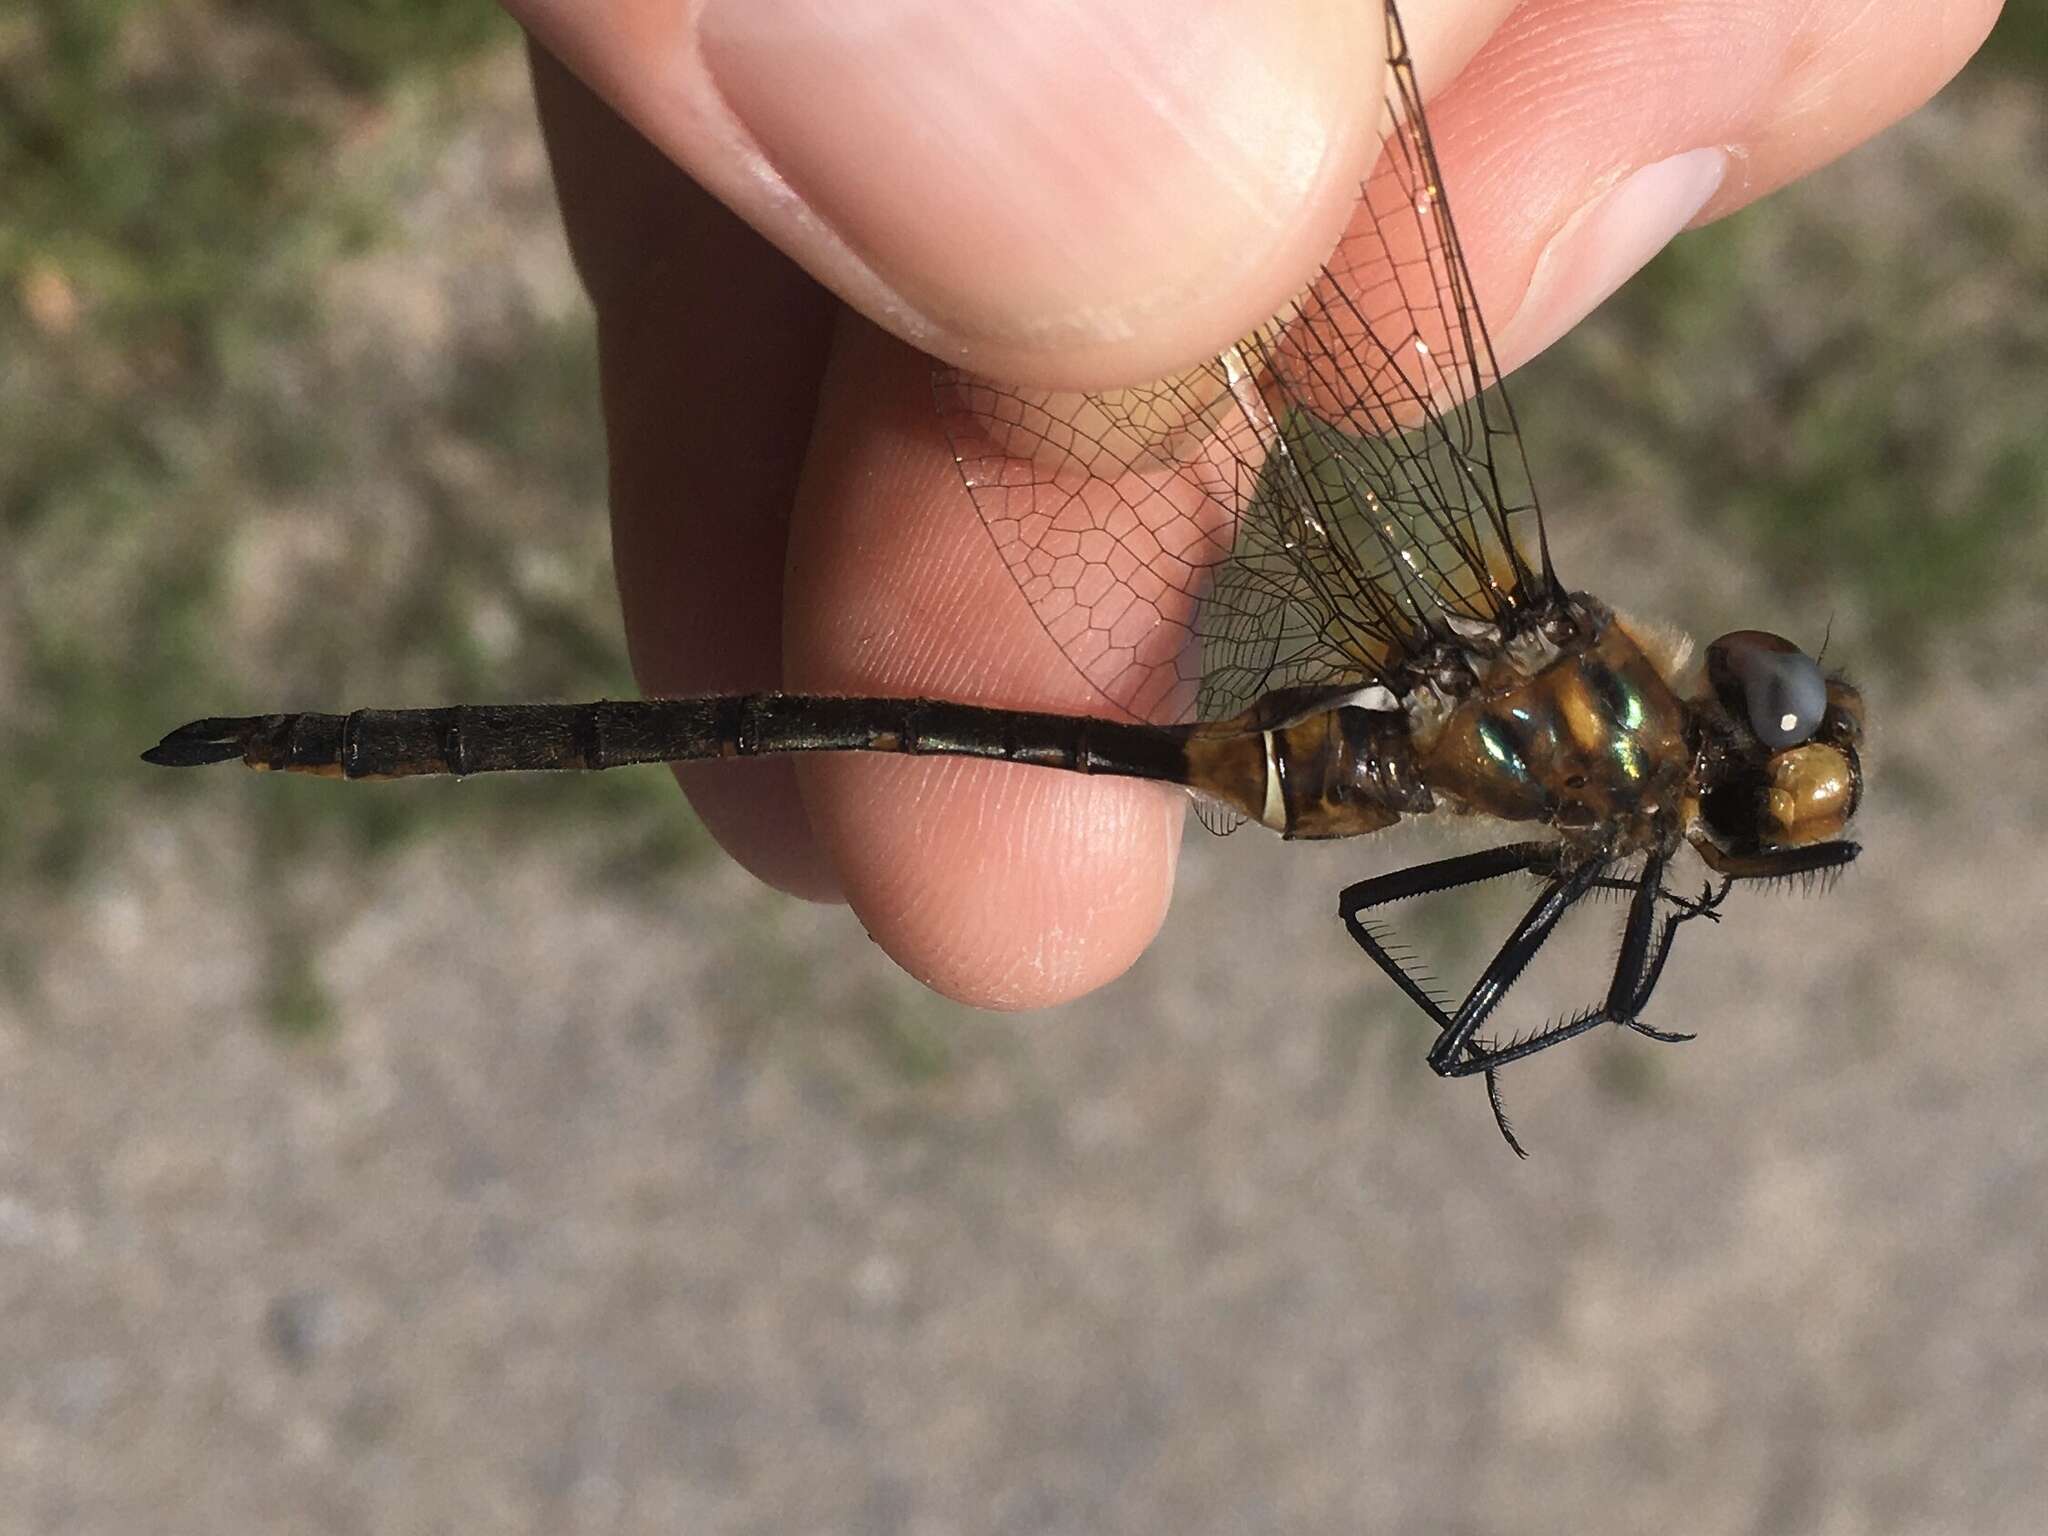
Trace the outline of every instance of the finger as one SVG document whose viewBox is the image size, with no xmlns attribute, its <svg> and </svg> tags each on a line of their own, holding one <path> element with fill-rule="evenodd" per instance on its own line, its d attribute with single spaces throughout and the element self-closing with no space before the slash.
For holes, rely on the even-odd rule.
<svg viewBox="0 0 2048 1536">
<path fill-rule="evenodd" d="M 788 519 L 829 338 L 832 299 L 700 188 L 555 61 L 536 48 L 533 60 L 536 93 L 572 249 L 596 307 L 609 458 L 614 555 L 631 658 L 641 689 L 655 695 L 745 691 L 781 687 L 781 619 Z M 805 817 L 794 774 L 786 762 L 689 764 L 677 773 L 700 818 L 725 850 L 764 881 L 815 899 L 837 895 L 836 883 Z"/>
<path fill-rule="evenodd" d="M 925 350 L 1006 381 L 1097 387 L 1150 378 L 1218 350 L 1279 310 L 1336 242 L 1377 142 L 1384 35 L 1378 7 L 1355 0 L 1114 0 L 886 0 L 633 0 L 599 7 L 568 0 L 511 0 L 511 9 L 667 153 L 829 287 L 879 323 Z M 1420 8 L 1410 31 L 1427 80 L 1449 78 L 1513 1 L 1461 0 Z"/>
<path fill-rule="evenodd" d="M 798 765 L 813 826 L 833 858 L 848 898 L 875 940 L 912 975 L 956 1000 L 1020 1009 L 1074 998 L 1123 972 L 1158 930 L 1171 892 L 1184 802 L 1177 790 L 1018 765 L 948 759 L 851 757 L 807 759 Z M 929 696 L 1084 713 L 1104 707 L 1035 619 L 971 508 L 934 413 L 929 360 L 850 314 L 839 329 L 793 528 L 786 652 L 791 685 L 826 692 Z"/>
<path fill-rule="evenodd" d="M 1998 0 L 1962 0 L 1931 6 L 1875 6 L 1851 0 L 1529 0 L 1502 26 L 1454 84 L 1430 102 L 1429 113 L 1455 215 L 1503 366 L 1512 369 L 1564 333 L 1683 228 L 1720 217 L 1833 159 L 1923 103 L 1967 61 L 1997 18 Z"/>
</svg>

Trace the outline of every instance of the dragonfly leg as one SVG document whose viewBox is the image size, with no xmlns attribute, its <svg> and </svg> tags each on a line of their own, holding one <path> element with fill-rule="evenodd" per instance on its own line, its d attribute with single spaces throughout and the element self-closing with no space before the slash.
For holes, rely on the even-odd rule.
<svg viewBox="0 0 2048 1536">
<path fill-rule="evenodd" d="M 1459 1077 L 1484 1072 L 1490 1080 L 1500 1067 L 1538 1053 L 1612 1021 L 1664 1043 L 1682 1043 L 1693 1036 L 1657 1030 L 1640 1022 L 1639 1014 L 1654 991 L 1670 953 L 1675 932 L 1683 922 L 1702 916 L 1711 917 L 1727 893 L 1726 881 L 1717 893 L 1710 887 L 1698 901 L 1674 898 L 1659 889 L 1663 860 L 1653 856 L 1641 874 L 1626 884 L 1634 891 L 1621 951 L 1606 999 L 1601 1005 L 1555 1023 L 1536 1034 L 1495 1047 L 1475 1046 L 1438 1069 L 1445 1076 Z M 1682 910 L 1665 920 L 1660 931 L 1655 920 L 1655 904 L 1660 897 L 1677 901 Z"/>
<path fill-rule="evenodd" d="M 1556 929 L 1566 912 L 1583 897 L 1604 868 L 1597 860 L 1554 876 L 1501 946 L 1443 1029 L 1428 1058 L 1429 1066 L 1441 1076 L 1463 1076 L 1501 1062 L 1495 1060 L 1502 1053 L 1475 1046 L 1474 1035 Z"/>
<path fill-rule="evenodd" d="M 1667 889 L 1658 894 L 1677 912 L 1665 920 L 1627 1013 L 1616 1021 L 1645 1037 L 1665 1043 L 1682 1043 L 1696 1038 L 1693 1034 L 1661 1031 L 1642 1022 L 1640 1014 L 1648 1002 L 1668 960 L 1673 939 L 1679 924 L 1700 916 L 1719 923 L 1719 909 L 1732 887 L 1732 877 L 1723 876 L 1718 888 L 1711 882 L 1704 885 L 1700 897 L 1692 898 Z M 1593 882 L 1593 889 L 1625 892 L 1634 896 L 1643 890 L 1643 877 L 1625 878 L 1604 876 Z"/>
<path fill-rule="evenodd" d="M 1430 991 L 1428 979 L 1415 974 L 1361 915 L 1369 910 L 1406 899 L 1491 880 L 1515 873 L 1553 869 L 1559 848 L 1553 843 L 1527 842 L 1440 860 L 1391 872 L 1347 887 L 1341 894 L 1339 914 L 1356 942 L 1395 984 L 1444 1031 L 1453 1021 L 1442 1000 Z"/>
<path fill-rule="evenodd" d="M 1695 834 L 1690 841 L 1709 868 L 1729 881 L 1753 881 L 1765 883 L 1802 876 L 1826 877 L 1859 857 L 1861 845 L 1844 840 L 1741 854 L 1725 852 L 1705 837 Z"/>
<path fill-rule="evenodd" d="M 1518 1139 L 1507 1116 L 1500 1092 L 1498 1074 L 1490 1069 L 1484 1074 L 1489 1103 L 1499 1131 L 1510 1148 L 1519 1159 L 1526 1160 L 1529 1155 Z"/>
<path fill-rule="evenodd" d="M 1502 1134 L 1518 1155 L 1526 1155 L 1507 1121 L 1499 1092 L 1497 1070 L 1613 1021 L 1662 1043 L 1681 1043 L 1692 1035 L 1654 1029 L 1640 1020 L 1668 962 L 1676 932 L 1683 923 L 1702 916 L 1714 921 L 1733 881 L 1724 877 L 1717 890 L 1710 882 L 1696 899 L 1661 889 L 1666 860 L 1654 855 L 1633 878 L 1610 877 L 1598 861 L 1559 873 L 1556 845 L 1519 844 L 1398 872 L 1346 889 L 1339 908 L 1358 943 L 1437 1024 L 1440 1034 L 1429 1056 L 1431 1068 L 1447 1078 L 1484 1074 L 1490 1103 Z M 1531 869 L 1551 872 L 1552 878 L 1455 1011 L 1449 1011 L 1387 947 L 1360 914 L 1392 901 Z M 1626 890 L 1632 897 L 1619 956 L 1603 1004 L 1499 1047 L 1477 1041 L 1477 1030 L 1555 930 L 1571 906 L 1594 889 Z M 1660 898 L 1678 909 L 1658 924 L 1656 907 Z"/>
<path fill-rule="evenodd" d="M 1404 992 L 1446 1033 L 1453 1029 L 1455 1020 L 1425 982 L 1409 970 L 1360 914 L 1396 901 L 1527 871 L 1554 871 L 1560 849 L 1553 843 L 1534 842 L 1515 844 L 1396 871 L 1347 888 L 1340 897 L 1340 914 L 1356 942 Z M 1506 1114 L 1496 1073 L 1487 1067 L 1485 1075 L 1489 1104 L 1501 1134 L 1517 1157 L 1528 1157 Z M 1461 1050 L 1474 1052 L 1469 1024 L 1464 1030 Z"/>
<path fill-rule="evenodd" d="M 1631 1000 L 1628 1012 L 1621 1022 L 1645 1037 L 1664 1043 L 1683 1043 L 1696 1037 L 1690 1033 L 1660 1031 L 1643 1022 L 1640 1016 L 1656 987 L 1670 956 L 1676 932 L 1684 922 L 1700 917 L 1719 922 L 1718 908 L 1726 898 L 1734 882 L 1724 876 L 1718 889 L 1708 882 L 1697 900 L 1681 897 L 1667 891 L 1662 894 L 1679 911 L 1665 920 L 1657 946 Z"/>
<path fill-rule="evenodd" d="M 1555 873 L 1560 852 L 1555 844 L 1527 842 L 1398 871 L 1348 888 L 1340 898 L 1340 913 L 1356 941 L 1438 1026 L 1441 1033 L 1428 1058 L 1438 1075 L 1462 1075 L 1483 1068 L 1483 1053 L 1472 1046 L 1473 1034 L 1547 940 L 1565 913 L 1598 881 L 1605 866 L 1594 860 L 1565 873 Z M 1529 870 L 1552 872 L 1552 879 L 1453 1013 L 1390 951 L 1360 914 L 1394 901 Z"/>
</svg>

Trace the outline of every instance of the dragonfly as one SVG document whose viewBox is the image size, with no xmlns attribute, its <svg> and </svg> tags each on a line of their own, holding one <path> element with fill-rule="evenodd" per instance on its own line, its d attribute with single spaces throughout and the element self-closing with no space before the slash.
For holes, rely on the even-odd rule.
<svg viewBox="0 0 2048 1536">
<path fill-rule="evenodd" d="M 944 754 L 1183 785 L 1214 832 L 1252 821 L 1294 840 L 1365 836 L 1418 816 L 1499 823 L 1512 841 L 1372 876 L 1342 890 L 1337 914 L 1358 946 L 1435 1028 L 1426 1062 L 1442 1078 L 1482 1077 L 1501 1136 L 1526 1156 L 1502 1106 L 1500 1069 L 1609 1024 L 1667 1044 L 1693 1038 L 1644 1019 L 1684 925 L 1711 920 L 1737 883 L 1829 880 L 1861 852 L 1845 834 L 1862 798 L 1864 708 L 1857 689 L 1781 636 L 1749 629 L 1720 636 L 1693 665 L 1688 648 L 1562 581 L 1445 192 L 1400 14 L 1386 0 L 1383 150 L 1332 258 L 1282 313 L 1213 358 L 1141 387 L 1090 394 L 1013 388 L 938 365 L 933 397 L 970 500 L 1042 627 L 1101 700 L 1092 715 L 1029 712 L 953 701 L 785 693 L 211 717 L 172 730 L 143 759 L 176 768 L 238 759 L 251 768 L 364 779 L 621 766 L 812 752 Z M 1540 890 L 1460 1000 L 1446 996 L 1394 941 L 1385 912 L 1399 903 L 1511 877 L 1534 877 Z M 1501 1005 L 1569 911 L 1589 897 L 1621 895 L 1627 904 L 1617 959 L 1597 1002 L 1516 1034 L 1494 1027 Z M 1688 847 L 1708 871 L 1696 895 L 1666 884 Z"/>
</svg>

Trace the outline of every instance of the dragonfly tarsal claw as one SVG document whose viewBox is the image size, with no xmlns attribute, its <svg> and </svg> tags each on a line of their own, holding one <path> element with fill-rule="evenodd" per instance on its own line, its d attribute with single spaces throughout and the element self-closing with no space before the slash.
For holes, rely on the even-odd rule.
<svg viewBox="0 0 2048 1536">
<path fill-rule="evenodd" d="M 1696 899 L 1683 896 L 1669 890 L 1664 890 L 1659 893 L 1668 903 L 1679 910 L 1683 918 L 1705 917 L 1717 924 L 1720 920 L 1719 907 L 1726 896 L 1728 888 L 1727 883 L 1717 892 L 1712 883 L 1708 882 L 1703 886 L 1702 895 Z"/>
<path fill-rule="evenodd" d="M 1625 1019 L 1620 1021 L 1627 1027 L 1644 1036 L 1660 1043 L 1684 1043 L 1695 1039 L 1696 1035 L 1692 1033 L 1662 1031 L 1650 1026 L 1638 1019 Z"/>
</svg>

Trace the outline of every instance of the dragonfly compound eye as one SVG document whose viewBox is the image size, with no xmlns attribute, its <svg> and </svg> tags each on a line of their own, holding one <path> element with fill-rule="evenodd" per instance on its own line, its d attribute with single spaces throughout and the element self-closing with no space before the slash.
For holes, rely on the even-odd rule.
<svg viewBox="0 0 2048 1536">
<path fill-rule="evenodd" d="M 1829 699 L 1827 682 L 1817 663 L 1784 638 L 1764 631 L 1746 630 L 1722 636 L 1708 648 L 1708 676 L 1718 698 L 1733 717 L 1745 721 L 1763 746 L 1780 751 L 1812 738 L 1827 710 Z"/>
</svg>

